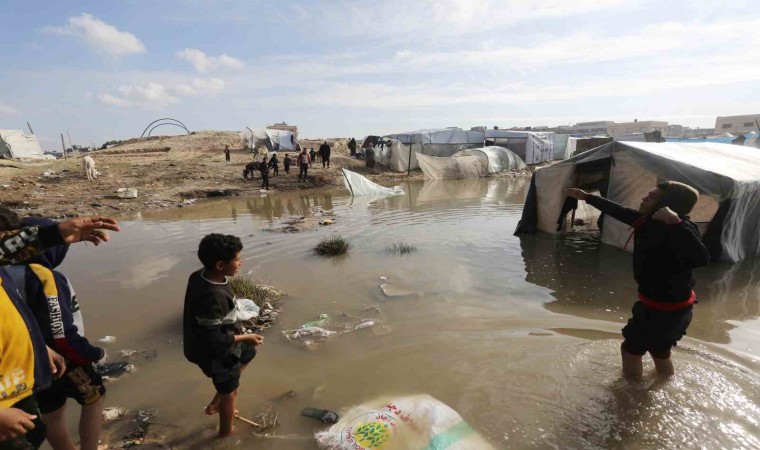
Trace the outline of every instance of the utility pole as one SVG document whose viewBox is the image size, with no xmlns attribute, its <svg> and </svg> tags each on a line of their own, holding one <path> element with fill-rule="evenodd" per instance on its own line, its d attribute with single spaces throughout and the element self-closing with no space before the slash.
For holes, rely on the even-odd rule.
<svg viewBox="0 0 760 450">
<path fill-rule="evenodd" d="M 71 147 L 73 151 L 73 147 L 70 136 L 69 132 L 67 129 L 67 134 L 69 142 L 70 149 Z"/>
<path fill-rule="evenodd" d="M 63 149 L 64 159 L 67 160 L 67 152 L 66 150 L 64 138 L 62 132 L 60 136 L 61 136 L 62 145 Z"/>
<path fill-rule="evenodd" d="M 34 133 L 30 124 L 28 123 L 30 122 L 26 122 L 31 134 L 33 135 Z"/>
</svg>

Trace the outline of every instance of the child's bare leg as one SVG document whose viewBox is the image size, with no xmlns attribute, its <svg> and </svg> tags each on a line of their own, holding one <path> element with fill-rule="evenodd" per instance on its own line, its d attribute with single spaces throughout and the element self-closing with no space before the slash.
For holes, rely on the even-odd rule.
<svg viewBox="0 0 760 450">
<path fill-rule="evenodd" d="M 626 351 L 625 346 L 621 345 L 622 366 L 624 374 L 630 377 L 640 378 L 643 374 L 643 365 L 642 356 L 633 354 Z"/>
<path fill-rule="evenodd" d="M 51 446 L 55 450 L 77 450 L 67 430 L 64 418 L 65 409 L 65 405 L 51 413 L 42 415 L 41 419 L 47 428 L 46 437 Z"/>
<path fill-rule="evenodd" d="M 101 429 L 102 411 L 104 402 L 102 397 L 96 402 L 89 405 L 84 405 L 81 412 L 79 425 L 80 445 L 80 450 L 97 450 Z"/>
<path fill-rule="evenodd" d="M 219 416 L 220 420 L 219 431 L 219 437 L 225 437 L 231 434 L 234 429 L 233 423 L 236 411 L 235 407 L 236 405 L 237 389 L 231 393 L 219 395 Z"/>
<path fill-rule="evenodd" d="M 220 396 L 217 392 L 205 409 L 206 415 L 216 415 L 219 411 L 219 402 Z M 244 371 L 248 364 L 246 364 L 241 366 L 241 373 Z M 235 410 L 236 415 L 239 411 Z"/>
<path fill-rule="evenodd" d="M 655 367 L 656 371 L 660 376 L 665 377 L 669 377 L 674 375 L 674 367 L 670 358 L 662 358 L 652 355 L 652 357 Z"/>
</svg>

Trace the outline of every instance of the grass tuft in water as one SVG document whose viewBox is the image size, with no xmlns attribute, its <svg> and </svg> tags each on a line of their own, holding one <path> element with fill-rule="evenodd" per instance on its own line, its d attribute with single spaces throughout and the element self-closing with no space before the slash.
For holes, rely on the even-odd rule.
<svg viewBox="0 0 760 450">
<path fill-rule="evenodd" d="M 249 276 L 244 276 L 238 275 L 230 279 L 230 284 L 234 294 L 238 298 L 243 298 L 253 300 L 259 307 L 264 308 L 264 303 L 269 303 L 276 308 L 283 295 L 282 293 L 273 288 L 267 283 L 253 278 Z"/>
<path fill-rule="evenodd" d="M 385 247 L 385 253 L 397 256 L 407 256 L 411 254 L 417 250 L 416 246 L 403 241 L 398 241 Z"/>
<path fill-rule="evenodd" d="M 348 251 L 351 245 L 350 241 L 340 236 L 332 236 L 323 238 L 316 246 L 313 250 L 318 254 L 324 256 L 332 256 L 346 254 Z"/>
</svg>

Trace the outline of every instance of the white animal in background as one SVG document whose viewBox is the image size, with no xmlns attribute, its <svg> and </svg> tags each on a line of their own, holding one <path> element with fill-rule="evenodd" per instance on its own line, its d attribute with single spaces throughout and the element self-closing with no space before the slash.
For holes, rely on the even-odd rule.
<svg viewBox="0 0 760 450">
<path fill-rule="evenodd" d="M 83 168 L 88 180 L 88 181 L 92 181 L 98 177 L 99 173 L 95 168 L 95 160 L 90 156 L 88 155 L 83 157 Z"/>
</svg>

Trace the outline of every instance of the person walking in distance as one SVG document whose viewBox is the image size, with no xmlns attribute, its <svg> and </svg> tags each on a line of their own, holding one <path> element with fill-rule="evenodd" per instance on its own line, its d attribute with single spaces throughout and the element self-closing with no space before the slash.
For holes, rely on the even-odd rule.
<svg viewBox="0 0 760 450">
<path fill-rule="evenodd" d="M 224 149 L 225 158 L 226 162 L 230 162 L 231 160 L 229 146 L 227 145 L 225 145 L 225 151 Z"/>
<path fill-rule="evenodd" d="M 300 168 L 298 180 L 305 182 L 307 178 L 308 169 L 312 161 L 310 155 L 307 153 L 305 147 L 298 156 L 299 168 Z"/>
<path fill-rule="evenodd" d="M 321 146 L 320 145 L 319 152 L 322 162 L 323 169 L 324 167 L 330 168 L 330 161 L 331 147 L 325 140 Z"/>
<path fill-rule="evenodd" d="M 279 170 L 279 161 L 277 157 L 277 153 L 273 153 L 269 161 L 269 165 L 272 167 L 274 176 L 278 178 Z"/>
<path fill-rule="evenodd" d="M 265 190 L 269 190 L 269 166 L 267 162 L 267 156 L 265 155 L 259 165 L 259 169 L 261 173 L 262 179 L 262 185 L 260 189 Z"/>
<path fill-rule="evenodd" d="M 289 154 L 286 154 L 283 160 L 285 174 L 289 174 L 290 167 L 292 163 L 292 161 L 290 158 Z"/>
</svg>

